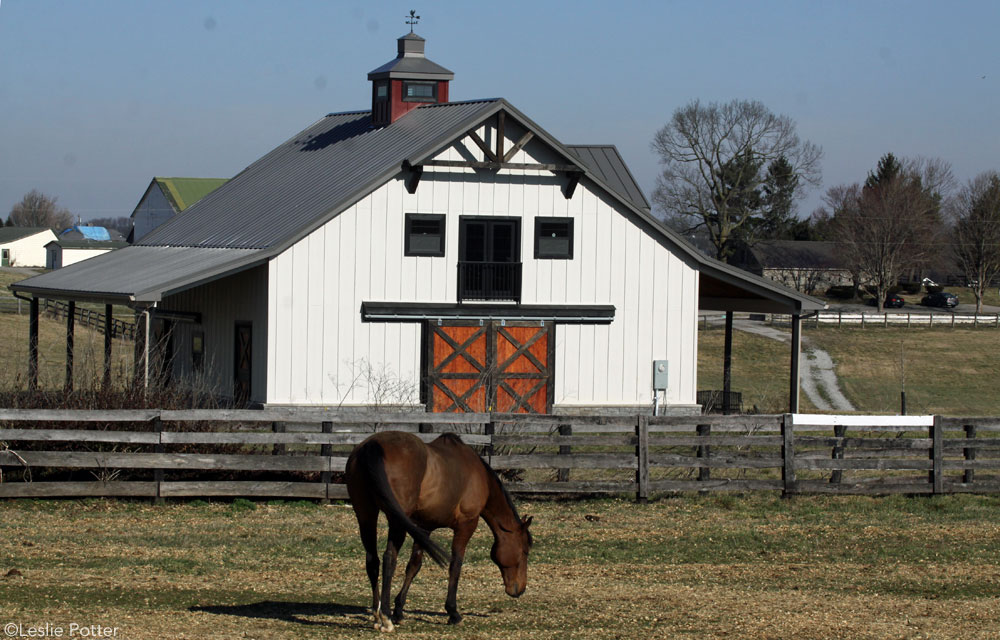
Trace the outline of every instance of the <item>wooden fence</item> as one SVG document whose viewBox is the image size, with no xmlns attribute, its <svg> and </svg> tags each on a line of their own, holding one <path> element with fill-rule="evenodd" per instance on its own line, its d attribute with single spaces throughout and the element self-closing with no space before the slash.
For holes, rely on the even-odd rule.
<svg viewBox="0 0 1000 640">
<path fill-rule="evenodd" d="M 339 477 L 351 449 L 375 430 L 408 430 L 429 441 L 441 432 L 457 432 L 504 476 L 510 489 L 523 494 L 630 494 L 643 501 L 655 493 L 765 490 L 785 493 L 922 494 L 1000 492 L 1000 418 L 792 415 L 670 417 L 388 413 L 364 414 L 269 409 L 261 411 L 157 410 L 129 411 L 0 410 L 0 498 L 110 496 L 161 499 L 171 497 L 222 497 L 340 499 L 348 497 Z"/>
<path fill-rule="evenodd" d="M 96 310 L 81 306 L 74 305 L 75 322 L 92 328 L 104 333 L 105 325 L 105 314 Z M 111 321 L 111 332 L 113 337 L 122 337 L 129 340 L 134 340 L 136 327 L 135 322 L 127 322 L 112 316 Z M 43 299 L 41 312 L 50 315 L 56 319 L 64 318 L 68 315 L 70 306 L 68 303 L 56 300 Z"/>
</svg>

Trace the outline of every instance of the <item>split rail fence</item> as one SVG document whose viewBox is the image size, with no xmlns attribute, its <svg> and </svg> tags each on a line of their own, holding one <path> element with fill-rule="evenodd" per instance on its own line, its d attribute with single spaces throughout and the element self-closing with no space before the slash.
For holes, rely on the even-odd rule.
<svg viewBox="0 0 1000 640">
<path fill-rule="evenodd" d="M 632 494 L 640 501 L 661 492 L 772 491 L 785 493 L 905 494 L 1000 493 L 1000 418 L 959 418 L 932 416 L 781 415 L 685 417 L 387 413 L 354 414 L 272 409 L 259 411 L 215 410 L 66 411 L 0 409 L 0 498 L 77 497 L 142 497 L 154 499 L 200 497 L 288 498 L 330 500 L 348 497 L 340 476 L 351 449 L 374 431 L 405 429 L 429 441 L 442 432 L 457 432 L 506 478 L 509 489 L 521 494 Z"/>
</svg>

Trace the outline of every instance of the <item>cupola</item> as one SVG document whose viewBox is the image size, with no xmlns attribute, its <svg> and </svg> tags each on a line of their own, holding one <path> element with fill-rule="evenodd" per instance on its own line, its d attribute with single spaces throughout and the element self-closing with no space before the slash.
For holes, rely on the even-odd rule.
<svg viewBox="0 0 1000 640">
<path fill-rule="evenodd" d="M 411 110 L 424 104 L 448 102 L 449 83 L 454 77 L 453 72 L 427 59 L 424 53 L 425 39 L 411 32 L 397 39 L 397 57 L 369 73 L 368 77 L 372 82 L 372 125 L 383 126 L 394 122 Z"/>
</svg>

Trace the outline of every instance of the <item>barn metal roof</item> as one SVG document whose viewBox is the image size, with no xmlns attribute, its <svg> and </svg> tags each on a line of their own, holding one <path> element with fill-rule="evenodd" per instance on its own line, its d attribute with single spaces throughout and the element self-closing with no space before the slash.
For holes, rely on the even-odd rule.
<svg viewBox="0 0 1000 640">
<path fill-rule="evenodd" d="M 125 247 L 57 270 L 27 279 L 11 285 L 11 289 L 43 297 L 128 302 L 155 302 L 175 290 L 181 290 L 265 261 L 256 250 L 178 247 Z"/>
<path fill-rule="evenodd" d="M 139 246 L 186 246 L 266 249 L 286 246 L 314 229 L 400 172 L 402 160 L 414 153 L 429 152 L 455 137 L 499 107 L 501 101 L 495 99 L 421 106 L 389 126 L 373 129 L 368 111 L 330 114 L 260 158 L 232 179 L 187 209 L 183 216 L 176 216 L 141 239 Z"/>
<path fill-rule="evenodd" d="M 639 208 L 649 210 L 649 203 L 617 149 L 614 145 L 568 145 L 567 148 L 579 158 L 592 172 L 601 177 L 607 185 L 629 200 L 633 205 Z"/>
<path fill-rule="evenodd" d="M 616 150 L 607 146 L 581 146 L 570 150 L 503 99 L 423 105 L 388 126 L 377 128 L 371 126 L 370 111 L 330 114 L 274 149 L 207 196 L 144 237 L 137 245 L 17 283 L 11 288 L 43 297 L 123 297 L 136 301 L 155 301 L 168 294 L 270 259 L 403 171 L 404 164 L 418 165 L 439 152 L 442 148 L 501 110 L 519 121 L 568 162 L 577 165 L 594 184 L 622 203 L 636 223 L 680 251 L 702 274 L 703 308 L 722 308 L 720 304 L 770 305 L 784 312 L 822 309 L 823 302 L 703 255 L 655 217 Z"/>
</svg>

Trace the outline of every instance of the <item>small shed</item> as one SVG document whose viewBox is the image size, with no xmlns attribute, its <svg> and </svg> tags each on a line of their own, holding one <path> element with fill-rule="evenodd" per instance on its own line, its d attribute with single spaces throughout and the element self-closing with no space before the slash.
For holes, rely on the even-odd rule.
<svg viewBox="0 0 1000 640">
<path fill-rule="evenodd" d="M 62 231 L 57 238 L 49 242 L 45 246 L 46 255 L 45 266 L 49 269 L 59 269 L 103 254 L 128 245 L 123 236 L 117 231 L 95 226 L 78 225 Z"/>
<path fill-rule="evenodd" d="M 46 244 L 56 239 L 56 234 L 48 227 L 6 227 L 0 229 L 0 266 L 7 267 L 44 267 L 46 263 Z"/>
</svg>

